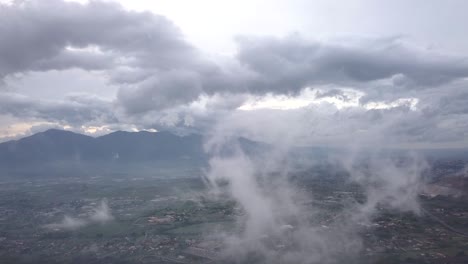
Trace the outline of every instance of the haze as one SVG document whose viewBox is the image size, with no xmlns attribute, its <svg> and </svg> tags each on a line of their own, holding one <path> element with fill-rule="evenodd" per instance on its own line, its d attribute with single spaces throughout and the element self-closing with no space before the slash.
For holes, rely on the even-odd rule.
<svg viewBox="0 0 468 264">
<path fill-rule="evenodd" d="M 468 2 L 460 0 L 371 1 L 367 0 L 333 1 L 265 1 L 166 0 L 146 1 L 126 1 L 0 0 L 0 263 L 398 263 L 464 263 L 468 262 L 466 201 L 468 181 L 468 36 L 466 32 Z"/>
</svg>

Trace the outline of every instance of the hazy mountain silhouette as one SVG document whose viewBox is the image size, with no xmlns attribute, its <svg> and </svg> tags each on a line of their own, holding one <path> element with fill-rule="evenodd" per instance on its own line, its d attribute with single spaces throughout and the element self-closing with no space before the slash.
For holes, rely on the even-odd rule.
<svg viewBox="0 0 468 264">
<path fill-rule="evenodd" d="M 121 162 L 163 160 L 186 159 L 200 159 L 205 157 L 202 146 L 202 136 L 195 134 L 187 136 L 180 136 L 167 132 L 128 132 L 118 131 L 102 136 L 96 138 L 64 130 L 51 129 L 17 140 L 5 142 L 0 144 L 0 163 L 12 165 L 40 162 L 69 161 L 117 161 Z"/>
</svg>

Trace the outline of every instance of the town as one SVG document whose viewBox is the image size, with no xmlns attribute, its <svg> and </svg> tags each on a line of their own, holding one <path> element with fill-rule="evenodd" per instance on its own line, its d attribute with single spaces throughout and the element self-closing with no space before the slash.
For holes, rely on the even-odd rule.
<svg viewBox="0 0 468 264">
<path fill-rule="evenodd" d="M 0 257 L 3 263 L 33 263 L 39 259 L 49 263 L 202 263 L 230 262 L 229 258 L 223 253 L 223 242 L 220 235 L 238 231 L 237 219 L 244 214 L 243 209 L 232 200 L 211 197 L 198 169 L 192 168 L 188 177 L 179 176 L 170 178 L 156 174 L 138 177 L 119 174 L 81 177 L 74 176 L 44 179 L 4 179 L 0 185 Z M 420 193 L 420 214 L 398 212 L 382 207 L 370 223 L 364 223 L 357 229 L 363 244 L 355 261 L 373 263 L 465 263 L 468 259 L 466 248 L 468 244 L 468 205 L 466 201 L 466 185 L 454 186 L 454 180 L 440 175 L 455 175 L 454 162 L 436 163 L 430 172 L 435 175 L 433 185 L 444 187 L 443 192 L 436 188 L 428 188 L 428 193 Z M 339 217 L 345 207 L 343 201 L 362 199 L 361 189 L 351 184 L 343 184 L 343 179 L 335 175 L 326 175 L 319 177 L 307 177 L 314 172 L 305 171 L 294 175 L 297 186 L 312 194 L 314 199 L 304 203 L 320 213 L 311 218 L 325 233 L 334 228 L 332 221 Z M 275 247 L 279 250 L 288 250 L 288 246 L 283 241 Z M 447 188 L 454 190 L 453 195 L 447 194 Z"/>
</svg>

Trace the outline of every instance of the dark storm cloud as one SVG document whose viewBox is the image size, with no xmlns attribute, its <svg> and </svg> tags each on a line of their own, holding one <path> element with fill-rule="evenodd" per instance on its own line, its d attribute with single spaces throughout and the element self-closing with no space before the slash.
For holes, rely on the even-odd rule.
<svg viewBox="0 0 468 264">
<path fill-rule="evenodd" d="M 179 29 L 165 18 L 148 12 L 142 13 L 126 11 L 120 5 L 95 1 L 85 5 L 55 0 L 43 1 L 19 1 L 10 6 L 2 6 L 0 10 L 0 79 L 10 74 L 34 71 L 61 70 L 71 68 L 80 68 L 86 70 L 102 70 L 108 75 L 111 83 L 122 86 L 117 101 L 130 113 L 161 109 L 195 100 L 201 92 L 198 75 L 204 74 L 210 66 L 201 60 L 197 50 L 185 41 Z"/>
<path fill-rule="evenodd" d="M 115 58 L 110 54 L 97 54 L 92 52 L 86 51 L 79 51 L 63 50 L 55 56 L 39 60 L 31 63 L 29 70 L 36 71 L 59 70 L 67 69 L 72 68 L 79 68 L 89 70 L 103 70 L 107 69 L 112 68 L 115 62 Z"/>
<path fill-rule="evenodd" d="M 125 82 L 130 84 L 119 90 L 117 99 L 130 114 L 138 114 L 154 110 L 161 110 L 187 104 L 200 99 L 200 96 L 222 94 L 232 97 L 249 92 L 248 85 L 252 79 L 251 73 L 237 66 L 229 67 L 226 69 L 214 63 L 206 63 L 196 69 L 190 68 L 182 68 L 170 70 L 153 72 L 145 80 L 138 82 L 132 82 L 132 80 L 125 79 Z M 127 74 L 123 78 L 130 78 Z M 226 100 L 231 100 L 227 97 Z"/>
<path fill-rule="evenodd" d="M 434 113 L 446 116 L 456 114 L 463 114 L 468 115 L 468 85 L 459 85 L 451 87 L 446 87 L 446 89 L 441 89 L 433 92 L 427 95 L 427 99 L 426 111 L 429 113 Z"/>
<path fill-rule="evenodd" d="M 110 82 L 121 86 L 117 100 L 129 114 L 145 112 L 190 103 L 203 94 L 213 95 L 219 92 L 237 94 L 247 93 L 260 94 L 270 93 L 283 94 L 296 93 L 309 85 L 320 84 L 353 84 L 360 89 L 368 88 L 368 84 L 379 80 L 391 78 L 395 89 L 420 88 L 445 84 L 468 75 L 468 61 L 464 58 L 440 54 L 433 51 L 415 48 L 396 38 L 367 40 L 353 45 L 315 42 L 305 40 L 298 36 L 282 38 L 239 38 L 239 52 L 234 60 L 217 64 L 202 58 L 201 53 L 185 41 L 179 29 L 165 18 L 148 12 L 144 13 L 127 11 L 117 4 L 92 1 L 86 5 L 55 0 L 23 1 L 0 8 L 0 76 L 31 71 L 61 70 L 74 67 L 89 70 L 101 70 L 107 73 Z"/>
<path fill-rule="evenodd" d="M 331 97 L 337 98 L 343 101 L 348 101 L 352 99 L 341 90 L 337 89 L 330 89 L 330 90 L 323 92 L 317 91 L 315 95 L 317 99 L 318 98 L 322 98 Z"/>
<path fill-rule="evenodd" d="M 411 88 L 419 88 L 444 84 L 468 76 L 468 59 L 464 57 L 449 56 L 432 51 L 414 48 L 398 39 L 383 39 L 371 40 L 352 45 L 347 43 L 339 44 L 306 41 L 297 36 L 283 38 L 239 38 L 239 60 L 258 75 L 255 85 L 251 85 L 252 89 L 262 91 L 275 90 L 281 93 L 285 93 L 297 91 L 310 84 L 331 83 L 365 83 L 390 78 L 396 76 L 394 80 L 395 85 L 411 84 Z"/>
<path fill-rule="evenodd" d="M 100 99 L 83 95 L 78 95 L 70 96 L 62 101 L 56 101 L 38 100 L 22 95 L 7 93 L 0 93 L 0 114 L 7 114 L 17 118 L 32 119 L 38 119 L 65 124 L 78 126 L 86 124 L 102 124 L 116 122 L 116 119 L 111 108 L 111 103 Z"/>
<path fill-rule="evenodd" d="M 121 89 L 118 98 L 130 113 L 139 113 L 188 103 L 197 99 L 203 94 L 211 95 L 220 93 L 264 95 L 268 93 L 279 94 L 296 94 L 307 86 L 322 85 L 330 85 L 331 89 L 316 93 L 317 98 L 334 97 L 344 101 L 350 100 L 337 86 L 348 86 L 366 93 L 361 100 L 363 104 L 374 101 L 393 101 L 405 96 L 413 97 L 433 87 L 440 88 L 468 76 L 468 60 L 464 57 L 445 54 L 413 46 L 398 38 L 372 39 L 350 44 L 345 41 L 341 44 L 313 42 L 295 36 L 284 38 L 240 38 L 237 59 L 228 66 L 205 63 L 202 67 L 171 71 L 160 71 L 147 81 L 139 83 L 131 89 Z"/>
<path fill-rule="evenodd" d="M 180 105 L 195 100 L 202 92 L 199 73 L 193 71 L 175 70 L 174 71 L 162 72 L 159 75 L 153 76 L 141 82 L 135 87 L 129 87 L 126 89 L 120 89 L 118 96 L 119 100 L 126 108 L 129 113 L 138 113 L 150 110 L 154 108 L 169 108 L 176 105 Z"/>
<path fill-rule="evenodd" d="M 118 99 L 132 112 L 143 112 L 153 109 L 164 108 L 173 104 L 184 104 L 197 99 L 200 94 L 212 95 L 220 92 L 238 94 L 246 93 L 261 95 L 269 93 L 278 94 L 296 94 L 308 86 L 320 85 L 349 86 L 367 93 L 366 97 L 362 99 L 363 103 L 374 100 L 394 100 L 411 90 L 422 90 L 448 84 L 468 76 L 468 58 L 442 54 L 435 51 L 414 47 L 400 39 L 394 38 L 366 40 L 356 44 L 338 44 L 307 41 L 298 37 L 288 37 L 286 38 L 240 38 L 237 60 L 228 67 L 205 63 L 202 67 L 185 69 L 178 75 L 176 71 L 168 72 L 160 72 L 149 81 L 141 83 L 136 89 L 128 90 L 122 89 Z M 339 89 L 330 88 L 330 91 L 325 91 L 323 96 L 332 96 L 347 100 Z"/>
<path fill-rule="evenodd" d="M 181 32 L 167 18 L 149 13 L 130 12 L 115 4 L 93 1 L 85 5 L 55 0 L 44 0 L 42 1 L 18 1 L 10 6 L 0 6 L 0 77 L 13 73 L 34 70 L 38 71 L 56 68 L 75 67 L 91 69 L 116 66 L 121 63 L 137 67 L 146 67 L 162 69 L 169 69 L 177 67 L 190 65 L 196 53 L 192 47 L 183 40 Z M 93 56 L 65 50 L 70 46 L 77 48 L 85 48 L 91 46 L 96 46 L 105 53 L 112 53 L 113 59 L 98 53 Z"/>
</svg>

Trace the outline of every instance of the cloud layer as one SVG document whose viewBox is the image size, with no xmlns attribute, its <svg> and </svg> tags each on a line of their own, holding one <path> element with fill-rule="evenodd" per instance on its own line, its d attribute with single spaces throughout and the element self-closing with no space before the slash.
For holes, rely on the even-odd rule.
<svg viewBox="0 0 468 264">
<path fill-rule="evenodd" d="M 188 42 L 180 29 L 165 17 L 148 12 L 129 11 L 114 3 L 95 1 L 83 4 L 54 0 L 38 1 L 14 1 L 0 7 L 0 78 L 3 82 L 0 92 L 0 116 L 19 118 L 25 122 L 50 122 L 78 129 L 84 127 L 120 127 L 131 126 L 139 128 L 207 130 L 222 118 L 235 118 L 246 115 L 255 124 L 277 115 L 285 122 L 302 118 L 301 122 L 314 127 L 314 136 L 320 135 L 330 141 L 342 139 L 341 131 L 346 131 L 351 135 L 378 133 L 391 134 L 407 143 L 443 142 L 447 145 L 466 141 L 468 58 L 448 51 L 437 50 L 414 44 L 402 37 L 345 37 L 333 40 L 310 40 L 295 34 L 280 38 L 276 37 L 241 36 L 236 39 L 239 51 L 231 57 L 217 57 L 199 50 Z M 15 80 L 26 78 L 32 74 L 58 74 L 75 69 L 99 75 L 107 81 L 108 85 L 118 87 L 117 93 L 105 99 L 65 87 L 41 83 L 56 90 L 57 98 L 38 97 L 15 89 Z M 309 105 L 298 110 L 260 110 L 242 111 L 237 109 L 250 100 L 261 100 L 266 96 L 300 97 L 306 89 L 314 93 Z"/>
</svg>

